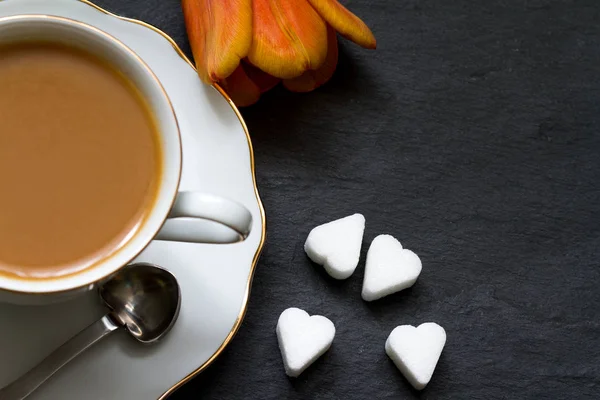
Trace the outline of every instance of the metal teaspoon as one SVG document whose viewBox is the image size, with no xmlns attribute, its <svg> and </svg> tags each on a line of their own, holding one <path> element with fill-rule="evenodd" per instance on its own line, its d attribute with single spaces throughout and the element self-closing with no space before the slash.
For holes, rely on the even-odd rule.
<svg viewBox="0 0 600 400">
<path fill-rule="evenodd" d="M 147 263 L 137 263 L 125 267 L 112 278 L 99 287 L 100 297 L 111 310 L 108 314 L 79 333 L 53 352 L 36 366 L 15 381 L 0 390 L 0 400 L 21 400 L 26 398 L 67 363 L 105 336 L 122 326 L 138 341 L 144 343 L 154 343 L 169 332 L 178 317 L 181 300 L 180 288 L 176 279 L 171 273 L 157 266 Z"/>
</svg>

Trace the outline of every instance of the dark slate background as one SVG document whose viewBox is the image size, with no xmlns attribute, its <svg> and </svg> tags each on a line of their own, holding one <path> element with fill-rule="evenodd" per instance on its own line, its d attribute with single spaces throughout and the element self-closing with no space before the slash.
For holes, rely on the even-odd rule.
<svg viewBox="0 0 600 400">
<path fill-rule="evenodd" d="M 255 275 L 247 316 L 236 338 L 211 367 L 172 396 L 172 400 L 211 399 L 600 399 L 600 2 L 596 0 L 509 0 L 481 2 L 470 0 L 349 0 L 341 1 L 369 24 L 378 39 L 378 51 L 371 52 L 342 41 L 339 70 L 329 84 L 315 92 L 297 96 L 278 89 L 264 97 L 259 104 L 243 111 L 255 145 L 257 180 L 268 218 L 268 241 Z M 332 349 L 297 380 L 285 377 L 274 331 L 279 313 L 291 305 L 330 317 L 338 330 Z M 334 281 L 307 259 L 301 246 L 312 226 L 356 212 L 364 213 L 367 221 L 361 265 L 347 281 Z M 412 390 L 384 353 L 384 341 L 394 326 L 434 321 L 446 328 L 448 340 L 430 385 L 420 394 Z M 421 257 L 424 269 L 415 287 L 370 304 L 360 298 L 365 253 L 371 240 L 379 233 L 392 234 Z M 184 49 L 189 50 L 178 0 L 101 0 L 98 4 L 119 14 L 144 20 L 169 33 Z"/>
</svg>

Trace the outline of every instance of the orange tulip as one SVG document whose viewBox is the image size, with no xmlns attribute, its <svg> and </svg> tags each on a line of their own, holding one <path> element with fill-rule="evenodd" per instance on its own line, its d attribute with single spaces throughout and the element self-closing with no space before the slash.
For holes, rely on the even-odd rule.
<svg viewBox="0 0 600 400">
<path fill-rule="evenodd" d="M 287 89 L 296 92 L 307 92 L 315 89 L 329 80 L 335 71 L 338 59 L 337 33 L 365 48 L 375 49 L 376 40 L 369 28 L 356 16 L 335 0 L 181 0 L 188 34 L 199 75 L 208 84 L 219 83 L 238 106 L 247 106 L 256 102 L 261 94 L 282 82 Z"/>
</svg>

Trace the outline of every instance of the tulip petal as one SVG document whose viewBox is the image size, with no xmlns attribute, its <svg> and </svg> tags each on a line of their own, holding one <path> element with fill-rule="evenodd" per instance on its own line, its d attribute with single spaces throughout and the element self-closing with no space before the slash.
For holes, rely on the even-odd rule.
<svg viewBox="0 0 600 400">
<path fill-rule="evenodd" d="M 338 46 L 336 32 L 332 27 L 328 27 L 327 43 L 328 49 L 327 57 L 324 63 L 319 69 L 307 71 L 299 77 L 283 81 L 283 85 L 289 90 L 293 92 L 308 92 L 314 90 L 328 81 L 334 75 L 338 60 Z"/>
<path fill-rule="evenodd" d="M 311 5 L 305 0 L 252 0 L 253 20 L 253 38 L 248 57 L 250 62 L 265 72 L 278 78 L 287 79 L 299 76 L 307 70 L 319 68 L 325 60 L 327 53 L 325 38 L 326 34 L 326 24 Z"/>
<path fill-rule="evenodd" d="M 271 89 L 277 85 L 282 80 L 266 73 L 254 66 L 246 62 L 243 62 L 243 67 L 250 80 L 251 80 L 259 87 L 261 94 Z"/>
<path fill-rule="evenodd" d="M 237 106 L 243 107 L 251 105 L 255 103 L 259 100 L 261 92 L 260 88 L 250 79 L 244 70 L 243 66 L 241 63 L 228 78 L 221 81 L 221 86 L 226 92 Z"/>
<path fill-rule="evenodd" d="M 344 37 L 352 41 L 365 48 L 372 49 L 376 49 L 376 40 L 372 32 L 364 22 L 354 14 L 347 9 L 336 0 L 308 0 L 313 7 L 321 16 L 325 21 Z"/>
<path fill-rule="evenodd" d="M 199 74 L 203 81 L 207 83 L 218 82 L 230 75 L 238 66 L 242 58 L 246 57 L 251 46 L 252 16 L 251 0 L 183 0 L 182 4 L 188 36 Z"/>
</svg>

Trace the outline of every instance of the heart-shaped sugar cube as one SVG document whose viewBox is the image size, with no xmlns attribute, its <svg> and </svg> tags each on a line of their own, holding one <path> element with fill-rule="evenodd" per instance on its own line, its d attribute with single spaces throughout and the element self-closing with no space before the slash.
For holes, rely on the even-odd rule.
<svg viewBox="0 0 600 400">
<path fill-rule="evenodd" d="M 418 256 L 413 252 L 403 248 L 400 242 L 390 235 L 379 235 L 373 241 L 368 251 L 365 270 L 362 293 L 362 298 L 367 301 L 372 301 L 407 288 L 412 286 L 417 279 L 422 269 L 422 263 Z"/>
<path fill-rule="evenodd" d="M 429 383 L 446 341 L 446 332 L 442 327 L 435 323 L 423 323 L 416 328 L 410 325 L 404 325 L 396 327 L 389 336 L 386 342 L 385 347 L 387 355 L 392 359 L 394 363 L 415 389 L 421 390 Z"/>
<path fill-rule="evenodd" d="M 276 329 L 279 345 L 282 355 L 285 370 L 287 375 L 291 377 L 297 377 L 310 365 L 330 348 L 335 335 L 335 326 L 328 318 L 317 315 L 311 316 L 306 312 L 297 308 L 288 308 L 280 315 Z"/>
<path fill-rule="evenodd" d="M 352 275 L 359 261 L 363 235 L 365 226 L 365 219 L 363 215 L 359 214 L 355 214 L 313 228 L 309 234 L 305 243 L 305 250 L 309 258 L 314 262 L 323 266 L 329 275 L 337 279 L 345 279 Z"/>
</svg>

